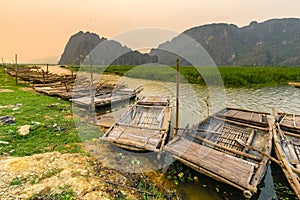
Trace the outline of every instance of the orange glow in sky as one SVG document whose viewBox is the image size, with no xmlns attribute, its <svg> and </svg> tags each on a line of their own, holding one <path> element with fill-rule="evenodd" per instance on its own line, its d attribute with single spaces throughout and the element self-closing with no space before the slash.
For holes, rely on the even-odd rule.
<svg viewBox="0 0 300 200">
<path fill-rule="evenodd" d="M 19 62 L 28 62 L 36 59 L 54 57 L 52 60 L 59 59 L 70 36 L 80 31 L 88 31 L 96 33 L 102 37 L 110 38 L 122 32 L 140 28 L 155 27 L 172 30 L 180 33 L 189 28 L 211 23 L 218 23 L 222 22 L 242 26 L 248 25 L 252 21 L 256 21 L 261 22 L 273 18 L 278 18 L 293 17 L 300 18 L 300 0 L 288 0 L 284 1 L 272 0 L 171 0 L 61 0 L 0 0 L 0 22 L 1 26 L 0 37 L 0 56 L 8 63 L 13 61 L 15 53 L 18 57 Z"/>
</svg>

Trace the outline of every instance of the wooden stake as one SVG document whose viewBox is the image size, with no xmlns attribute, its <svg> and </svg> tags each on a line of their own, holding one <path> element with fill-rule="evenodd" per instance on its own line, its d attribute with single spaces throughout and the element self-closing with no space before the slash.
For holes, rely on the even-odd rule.
<svg viewBox="0 0 300 200">
<path fill-rule="evenodd" d="M 48 78 L 49 69 L 48 71 L 48 62 L 47 65 L 46 72 Z"/>
<path fill-rule="evenodd" d="M 179 114 L 179 59 L 176 59 L 176 118 L 174 130 L 174 138 L 177 135 L 178 131 Z"/>
<path fill-rule="evenodd" d="M 17 86 L 18 84 L 18 78 L 17 80 L 18 75 L 17 70 L 18 72 L 17 67 L 17 53 L 15 56 L 15 81 Z"/>
<path fill-rule="evenodd" d="M 42 70 L 43 82 L 44 88 L 45 86 L 45 74 L 44 70 Z"/>
<path fill-rule="evenodd" d="M 93 73 L 92 62 L 91 55 L 89 55 L 90 63 L 90 74 L 91 78 L 90 83 L 90 90 L 91 106 L 90 108 L 92 113 L 93 112 L 95 111 L 95 105 L 94 96 L 95 98 L 93 91 Z"/>
</svg>

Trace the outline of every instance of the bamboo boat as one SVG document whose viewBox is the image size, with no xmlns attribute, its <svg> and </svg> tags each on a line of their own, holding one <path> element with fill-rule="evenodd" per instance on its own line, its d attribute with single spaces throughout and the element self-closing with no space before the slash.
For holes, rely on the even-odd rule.
<svg viewBox="0 0 300 200">
<path fill-rule="evenodd" d="M 94 99 L 94 103 L 96 108 L 102 107 L 113 104 L 114 103 L 118 103 L 132 99 L 136 97 L 142 90 L 141 86 L 137 88 L 133 89 L 128 88 L 124 88 L 116 89 L 116 90 L 112 92 L 112 91 L 104 93 L 100 91 L 101 93 L 98 92 L 95 96 Z M 82 107 L 90 107 L 91 105 L 91 97 L 89 96 L 83 96 L 85 97 L 74 98 L 69 100 L 71 101 L 75 104 Z"/>
<path fill-rule="evenodd" d="M 108 129 L 108 131 L 99 139 L 103 141 L 108 141 L 122 148 L 135 151 L 149 151 L 158 152 L 162 151 L 168 137 L 170 122 L 171 113 L 171 109 L 170 105 L 169 98 L 165 96 L 146 96 L 137 101 L 128 111 L 124 113 L 116 123 Z"/>
<path fill-rule="evenodd" d="M 275 114 L 275 120 L 274 137 L 275 151 L 278 159 L 280 163 L 281 168 L 299 200 L 300 198 L 300 115 L 281 113 Z"/>
<path fill-rule="evenodd" d="M 6 71 L 8 74 L 15 77 L 16 76 L 21 79 L 32 84 L 45 84 L 59 82 L 65 82 L 70 83 L 75 81 L 76 75 L 59 75 L 43 71 L 38 67 L 18 67 L 16 68 L 7 68 Z"/>
<path fill-rule="evenodd" d="M 33 87 L 36 92 L 48 95 L 48 96 L 52 96 L 61 98 L 65 100 L 76 99 L 78 98 L 90 96 L 90 87 L 94 88 L 95 94 L 97 96 L 112 93 L 113 90 L 116 89 L 116 85 L 112 84 L 109 84 L 105 82 L 94 82 L 91 87 L 90 81 L 83 78 L 77 78 L 76 83 L 77 84 L 70 82 L 72 83 L 64 82 L 58 82 L 43 84 L 34 84 Z M 121 85 L 117 87 L 119 88 L 123 88 L 126 86 Z"/>
<path fill-rule="evenodd" d="M 263 178 L 267 168 L 272 146 L 272 129 L 268 117 L 268 113 L 257 112 L 231 108 L 227 108 L 207 118 L 198 124 L 195 125 L 191 128 L 179 129 L 178 133 L 163 149 L 172 154 L 177 159 L 184 164 L 198 171 L 203 174 L 235 187 L 241 190 L 246 198 L 251 198 L 253 194 L 257 192 L 257 187 Z"/>
</svg>

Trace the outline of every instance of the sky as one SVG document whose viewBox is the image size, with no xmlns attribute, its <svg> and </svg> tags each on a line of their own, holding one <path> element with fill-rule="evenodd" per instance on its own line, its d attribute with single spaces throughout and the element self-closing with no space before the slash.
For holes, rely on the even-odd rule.
<svg viewBox="0 0 300 200">
<path fill-rule="evenodd" d="M 0 3 L 0 57 L 7 63 L 12 63 L 17 53 L 19 63 L 26 63 L 35 60 L 42 62 L 58 61 L 70 36 L 75 34 L 80 31 L 88 31 L 96 33 L 101 37 L 110 38 L 130 30 L 155 27 L 157 28 L 170 30 L 177 33 L 181 33 L 187 29 L 197 26 L 214 23 L 222 23 L 235 24 L 240 27 L 248 25 L 252 21 L 262 22 L 274 18 L 287 18 L 289 17 L 300 18 L 300 0 L 189 0 L 77 0 L 1 0 Z"/>
</svg>

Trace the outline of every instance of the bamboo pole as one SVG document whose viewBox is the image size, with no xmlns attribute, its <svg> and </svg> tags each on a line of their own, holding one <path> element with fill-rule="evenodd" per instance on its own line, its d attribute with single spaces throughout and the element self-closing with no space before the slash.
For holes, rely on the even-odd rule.
<svg viewBox="0 0 300 200">
<path fill-rule="evenodd" d="M 179 59 L 176 59 L 176 118 L 174 130 L 174 138 L 177 135 L 178 131 L 179 111 Z"/>
<path fill-rule="evenodd" d="M 48 66 L 48 62 L 47 65 L 46 70 L 47 78 L 48 76 L 49 71 Z"/>
<path fill-rule="evenodd" d="M 95 111 L 95 99 L 94 101 L 95 96 L 93 90 L 93 73 L 92 62 L 91 55 L 89 55 L 90 63 L 90 79 L 91 77 L 90 84 L 90 92 L 91 106 L 90 108 L 92 113 L 93 112 Z"/>
<path fill-rule="evenodd" d="M 198 136 L 196 134 L 192 134 L 190 135 L 194 137 L 194 139 L 195 139 L 203 143 L 202 145 L 208 145 L 219 148 L 223 150 L 228 151 L 234 154 L 236 154 L 240 156 L 244 156 L 243 157 L 251 159 L 256 161 L 260 161 L 262 159 L 258 157 L 248 153 L 245 153 L 241 151 L 224 146 L 213 142 Z"/>
<path fill-rule="evenodd" d="M 17 76 L 18 76 L 17 69 L 17 53 L 15 56 L 15 79 L 16 85 L 18 85 L 18 81 Z"/>
<path fill-rule="evenodd" d="M 165 128 L 161 128 L 147 127 L 139 125 L 130 124 L 126 124 L 118 122 L 116 123 L 118 126 L 129 127 L 141 129 L 144 129 L 156 131 L 166 131 L 166 130 Z"/>
<path fill-rule="evenodd" d="M 259 125 L 256 125 L 252 124 L 254 125 L 243 123 L 244 122 L 240 122 L 228 119 L 227 117 L 227 119 L 218 117 L 219 116 L 214 116 L 215 119 L 222 120 L 222 121 L 238 125 L 242 126 L 246 126 L 252 128 L 261 130 L 266 131 L 268 130 L 268 127 L 259 127 Z"/>
<path fill-rule="evenodd" d="M 290 136 L 295 137 L 300 139 L 300 135 L 299 134 L 289 133 L 291 132 L 286 132 L 283 134 Z"/>
<path fill-rule="evenodd" d="M 262 151 L 255 148 L 255 147 L 245 144 L 242 140 L 238 139 L 236 139 L 237 142 L 243 146 L 245 146 L 247 148 L 257 152 L 268 158 L 272 161 L 279 165 L 280 165 L 280 161 L 276 159 Z"/>
<path fill-rule="evenodd" d="M 45 74 L 44 70 L 42 70 L 43 82 L 44 88 L 45 86 Z"/>
<path fill-rule="evenodd" d="M 273 162 L 279 165 L 279 166 L 283 166 L 281 164 L 283 163 L 279 160 L 278 160 L 262 151 L 255 148 L 255 147 L 248 145 L 247 145 L 242 141 L 240 139 L 236 139 L 237 142 L 242 145 L 246 147 L 259 153 L 268 158 Z M 290 167 L 293 172 L 298 174 L 299 176 L 300 174 L 300 170 L 291 166 Z"/>
</svg>

